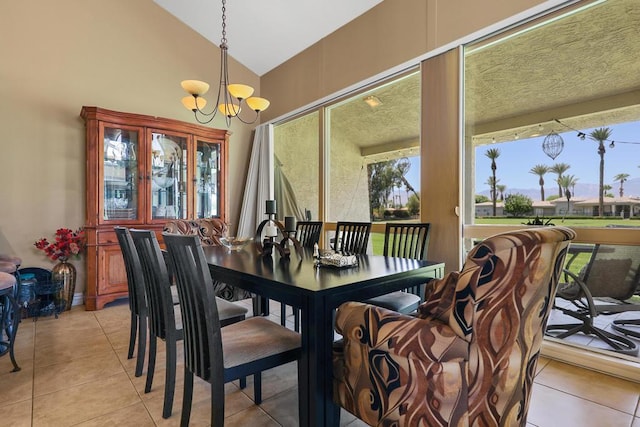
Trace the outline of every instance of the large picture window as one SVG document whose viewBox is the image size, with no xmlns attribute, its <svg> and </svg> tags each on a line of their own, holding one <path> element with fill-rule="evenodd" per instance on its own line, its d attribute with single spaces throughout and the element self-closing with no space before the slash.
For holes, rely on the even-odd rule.
<svg viewBox="0 0 640 427">
<path fill-rule="evenodd" d="M 494 37 L 466 46 L 464 56 L 465 116 L 465 224 L 511 224 L 550 223 L 581 227 L 640 226 L 640 108 L 638 104 L 640 83 L 640 35 L 636 26 L 640 18 L 637 6 L 633 0 L 583 3 L 569 11 L 565 10 Z"/>
</svg>

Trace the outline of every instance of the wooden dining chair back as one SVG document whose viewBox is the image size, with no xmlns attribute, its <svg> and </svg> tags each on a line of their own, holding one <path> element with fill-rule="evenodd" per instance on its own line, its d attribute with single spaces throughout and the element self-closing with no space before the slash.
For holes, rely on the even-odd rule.
<svg viewBox="0 0 640 427">
<path fill-rule="evenodd" d="M 424 260 L 426 259 L 430 233 L 430 223 L 387 223 L 385 229 L 385 234 L 383 250 L 383 255 L 388 256 Z M 422 300 L 424 293 L 424 285 L 420 285 L 404 291 L 397 291 L 367 300 L 366 302 L 370 304 L 375 305 L 406 314 L 416 311 Z"/>
<path fill-rule="evenodd" d="M 131 317 L 130 324 L 129 344 L 127 358 L 132 359 L 137 338 L 137 352 L 135 372 L 135 377 L 141 377 L 144 364 L 144 357 L 146 352 L 147 332 L 147 307 L 144 286 L 144 279 L 137 252 L 130 234 L 127 228 L 123 227 L 114 227 L 115 232 L 122 252 L 126 272 L 129 300 L 129 305 Z"/>
<path fill-rule="evenodd" d="M 383 251 L 383 255 L 397 257 L 425 260 L 427 255 L 430 232 L 430 223 L 386 223 Z"/>
<path fill-rule="evenodd" d="M 221 328 L 220 320 L 212 285 L 213 281 L 200 242 L 196 236 L 163 234 L 169 254 L 175 268 L 185 334 L 184 390 L 181 427 L 189 424 L 193 390 L 193 374 L 210 383 L 211 393 L 211 427 L 224 426 L 224 384 L 247 375 L 254 375 L 255 389 L 254 399 L 257 405 L 261 402 L 260 385 L 260 372 L 299 359 L 301 354 L 300 335 L 262 317 L 255 317 Z"/>
<path fill-rule="evenodd" d="M 315 243 L 319 243 L 320 236 L 323 224 L 323 221 L 299 221 L 296 225 L 296 238 L 300 243 L 302 247 L 313 248 Z"/>
<path fill-rule="evenodd" d="M 157 339 L 165 341 L 166 356 L 164 401 L 163 412 L 163 418 L 171 417 L 174 395 L 177 358 L 177 349 L 176 342 L 184 339 L 184 331 L 182 326 L 181 305 L 174 305 L 170 288 L 171 284 L 165 259 L 154 232 L 149 230 L 131 230 L 130 232 L 139 256 L 143 273 L 148 307 L 150 336 L 149 345 L 149 359 L 147 371 L 146 393 L 151 391 L 155 367 Z M 243 320 L 248 310 L 244 307 L 222 299 L 214 297 L 214 303 L 220 306 L 221 319 L 222 326 Z"/>
<path fill-rule="evenodd" d="M 336 230 L 334 240 L 334 250 L 345 253 L 358 254 L 365 254 L 367 250 L 371 227 L 371 222 L 355 222 L 339 221 L 336 226 Z"/>
<path fill-rule="evenodd" d="M 163 417 L 167 418 L 171 415 L 174 395 L 177 358 L 176 342 L 183 339 L 183 332 L 181 324 L 176 322 L 179 317 L 180 306 L 173 303 L 170 287 L 171 286 L 167 269 L 163 256 L 154 232 L 149 230 L 135 230 L 131 229 L 130 233 L 139 257 L 140 265 L 134 266 L 143 273 L 148 310 L 150 339 L 145 394 L 151 391 L 155 370 L 157 339 L 165 341 L 166 360 Z"/>
</svg>

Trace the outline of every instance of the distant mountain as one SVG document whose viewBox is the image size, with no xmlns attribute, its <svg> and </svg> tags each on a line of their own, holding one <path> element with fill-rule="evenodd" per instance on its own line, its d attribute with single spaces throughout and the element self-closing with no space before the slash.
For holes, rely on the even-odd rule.
<svg viewBox="0 0 640 427">
<path fill-rule="evenodd" d="M 592 198 L 598 196 L 599 183 L 578 183 L 574 190 L 574 197 L 585 198 Z M 635 178 L 627 181 L 623 184 L 624 192 L 624 196 L 629 197 L 640 197 L 640 178 Z M 539 200 L 540 196 L 540 191 L 539 187 L 533 188 L 511 188 L 507 187 L 505 195 L 517 193 L 526 195 L 533 200 Z M 547 184 L 545 187 L 545 198 L 554 195 L 558 195 L 558 185 L 552 186 Z M 615 196 L 619 196 L 619 182 L 608 183 L 613 187 L 610 192 Z M 477 193 L 489 197 L 491 191 L 487 189 Z"/>
</svg>

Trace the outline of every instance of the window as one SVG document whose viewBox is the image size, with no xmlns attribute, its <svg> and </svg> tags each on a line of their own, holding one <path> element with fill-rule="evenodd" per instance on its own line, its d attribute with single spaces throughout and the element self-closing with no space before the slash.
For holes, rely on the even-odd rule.
<svg viewBox="0 0 640 427">
<path fill-rule="evenodd" d="M 339 221 L 415 221 L 419 220 L 420 174 L 420 72 L 413 72 L 350 96 L 308 114 L 274 126 L 275 184 L 279 215 L 325 221 L 325 232 L 333 229 L 332 223 Z M 372 251 L 381 253 L 382 242 L 380 233 L 372 233 Z M 325 116 L 324 127 L 320 124 L 321 116 Z"/>
<path fill-rule="evenodd" d="M 633 0 L 623 0 L 614 2 L 581 2 L 579 7 L 558 11 L 550 16 L 465 47 L 464 65 L 465 105 L 465 224 L 520 224 L 540 220 L 581 227 L 608 227 L 624 224 L 640 225 L 640 197 L 640 107 L 637 103 L 640 67 L 636 59 L 640 53 L 640 34 L 637 30 L 638 13 L 630 13 L 636 6 Z M 526 209 L 513 204 L 516 198 L 509 195 L 523 195 Z M 604 169 L 600 178 L 601 150 Z"/>
</svg>

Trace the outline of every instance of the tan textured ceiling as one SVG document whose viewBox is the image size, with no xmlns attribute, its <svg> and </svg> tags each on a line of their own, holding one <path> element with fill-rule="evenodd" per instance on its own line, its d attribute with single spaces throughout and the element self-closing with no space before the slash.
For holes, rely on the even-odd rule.
<svg viewBox="0 0 640 427">
<path fill-rule="evenodd" d="M 534 131 L 539 123 L 545 124 L 545 129 L 563 130 L 552 121 L 556 117 L 575 129 L 592 127 L 640 119 L 640 0 L 609 0 L 573 14 L 560 14 L 554 22 L 505 37 L 499 35 L 465 56 L 465 100 L 466 122 L 475 126 L 466 130 L 475 135 L 490 135 L 498 140 L 511 140 L 515 131 L 523 136 Z M 384 104 L 374 110 L 362 101 L 365 95 L 358 95 L 348 102 L 334 107 L 331 114 L 332 132 L 342 132 L 366 151 L 366 147 L 379 147 L 387 144 L 392 151 L 419 139 L 420 82 L 417 74 L 393 84 L 374 90 Z"/>
<path fill-rule="evenodd" d="M 553 22 L 478 49 L 465 56 L 465 72 L 469 78 L 465 82 L 467 122 L 474 122 L 479 133 L 499 131 L 510 123 L 514 126 L 549 122 L 555 117 L 572 123 L 572 127 L 587 127 L 623 121 L 629 118 L 615 112 L 601 116 L 591 112 L 640 104 L 640 96 L 629 96 L 640 89 L 640 3 L 636 0 L 609 0 L 573 14 L 562 17 Z M 639 119 L 636 106 L 634 113 L 628 112 L 624 115 Z M 572 119 L 583 114 L 591 118 Z"/>
</svg>

